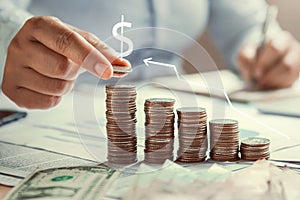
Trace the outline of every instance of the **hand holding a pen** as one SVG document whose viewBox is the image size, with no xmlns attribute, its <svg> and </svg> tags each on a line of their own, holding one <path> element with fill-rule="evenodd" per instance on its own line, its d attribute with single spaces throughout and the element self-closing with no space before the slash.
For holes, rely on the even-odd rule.
<svg viewBox="0 0 300 200">
<path fill-rule="evenodd" d="M 261 90 L 268 89 L 276 89 L 289 87 L 299 78 L 300 66 L 300 43 L 289 33 L 285 31 L 281 31 L 271 35 L 268 35 L 268 31 L 272 23 L 276 20 L 278 9 L 275 5 L 268 6 L 264 22 L 261 28 L 261 37 L 258 45 L 247 45 L 240 50 L 238 57 L 238 61 L 241 72 L 245 80 L 249 83 L 250 89 L 257 89 Z"/>
<path fill-rule="evenodd" d="M 300 68 L 300 44 L 290 33 L 286 32 L 282 32 L 275 35 L 270 38 L 266 39 L 263 49 L 259 46 L 251 45 L 247 45 L 240 50 L 238 57 L 238 61 L 241 73 L 243 77 L 247 82 L 251 83 L 253 88 L 261 90 L 272 89 L 277 89 L 282 88 L 289 87 L 299 78 Z"/>
</svg>

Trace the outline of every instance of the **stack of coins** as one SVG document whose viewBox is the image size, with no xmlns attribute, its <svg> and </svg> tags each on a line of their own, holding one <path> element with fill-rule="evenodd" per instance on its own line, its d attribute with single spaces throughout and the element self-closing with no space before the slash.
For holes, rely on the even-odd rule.
<svg viewBox="0 0 300 200">
<path fill-rule="evenodd" d="M 266 138 L 256 137 L 252 137 L 250 138 L 249 138 L 242 140 L 241 145 L 241 150 L 240 148 L 241 154 L 241 158 L 245 160 L 254 161 L 258 160 L 259 159 L 268 159 L 270 156 L 269 148 L 270 142 L 270 140 Z"/>
<path fill-rule="evenodd" d="M 201 162 L 205 160 L 206 156 L 207 148 L 208 144 L 207 137 L 207 117 L 205 108 L 195 107 L 185 107 L 177 109 L 178 121 L 178 129 L 179 145 L 177 161 L 181 162 L 190 163 Z"/>
<path fill-rule="evenodd" d="M 239 151 L 239 134 L 238 121 L 229 119 L 218 119 L 216 120 L 212 120 L 209 122 L 210 134 L 210 146 L 211 150 L 210 153 L 210 157 L 212 160 L 221 161 L 235 161 L 239 159 L 238 153 Z"/>
<path fill-rule="evenodd" d="M 145 128 L 145 135 L 146 137 L 144 154 L 145 152 L 145 161 L 149 163 L 158 164 L 163 163 L 166 159 L 173 160 L 174 138 L 174 114 L 173 109 L 175 101 L 174 99 L 166 98 L 151 98 L 146 100 L 144 105 L 145 107 L 144 109 L 146 117 Z"/>
<path fill-rule="evenodd" d="M 127 85 L 106 85 L 106 92 L 107 96 L 106 101 L 106 116 L 107 122 L 106 126 L 107 132 L 108 144 L 107 146 L 108 152 L 107 158 L 110 163 L 115 164 L 130 164 L 136 162 L 137 147 L 136 128 L 136 121 L 137 123 L 135 112 L 136 114 L 136 90 L 135 86 Z"/>
</svg>

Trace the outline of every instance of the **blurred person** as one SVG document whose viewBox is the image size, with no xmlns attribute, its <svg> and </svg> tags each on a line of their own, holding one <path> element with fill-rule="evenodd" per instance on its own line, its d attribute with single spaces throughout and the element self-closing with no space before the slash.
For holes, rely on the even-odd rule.
<svg viewBox="0 0 300 200">
<path fill-rule="evenodd" d="M 96 77 L 107 80 L 113 77 L 112 62 L 122 62 L 126 65 L 130 65 L 128 61 L 118 59 L 116 52 L 102 41 L 111 36 L 111 28 L 119 19 L 122 14 L 126 15 L 126 20 L 132 22 L 135 28 L 152 27 L 166 28 L 179 31 L 195 39 L 207 29 L 219 50 L 232 70 L 239 71 L 245 80 L 249 81 L 254 77 L 257 82 L 255 86 L 258 89 L 277 89 L 291 86 L 299 77 L 300 63 L 300 46 L 298 41 L 289 33 L 281 29 L 278 23 L 274 23 L 270 29 L 271 34 L 262 52 L 258 55 L 258 43 L 267 8 L 265 1 L 257 0 L 234 1 L 228 0 L 189 0 L 185 1 L 175 0 L 158 1 L 152 0 L 130 0 L 126 1 L 116 0 L 85 0 L 0 0 L 0 57 L 3 73 L 2 92 L 19 106 L 31 109 L 47 109 L 58 104 L 62 96 L 72 88 L 74 81 L 82 69 L 87 70 Z M 147 40 L 140 38 L 140 46 L 134 48 L 143 48 L 143 40 L 146 47 L 159 41 L 159 33 L 154 32 L 144 36 Z M 176 43 L 182 50 L 187 45 L 177 41 L 165 40 L 166 45 Z M 136 60 L 130 55 L 127 59 L 134 65 Z M 172 54 L 163 55 L 169 62 L 172 58 Z M 143 52 L 137 57 L 143 57 Z"/>
</svg>

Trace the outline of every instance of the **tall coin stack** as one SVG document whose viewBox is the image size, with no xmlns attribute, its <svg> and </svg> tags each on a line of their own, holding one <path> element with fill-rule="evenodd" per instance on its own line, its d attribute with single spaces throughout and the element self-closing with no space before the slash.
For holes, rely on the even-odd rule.
<svg viewBox="0 0 300 200">
<path fill-rule="evenodd" d="M 131 164 L 137 161 L 137 148 L 136 125 L 136 121 L 137 123 L 135 112 L 136 114 L 136 90 L 135 86 L 127 85 L 107 85 L 106 88 L 106 115 L 107 123 L 106 125 L 108 142 L 107 147 L 107 158 L 110 163 L 115 164 Z"/>
<path fill-rule="evenodd" d="M 174 114 L 173 109 L 175 100 L 170 98 L 150 98 L 145 101 L 144 108 L 145 113 L 146 117 L 145 126 L 145 135 L 146 137 L 144 154 L 145 152 L 145 161 L 149 163 L 158 164 L 163 163 L 166 159 L 173 160 L 174 138 Z"/>
<path fill-rule="evenodd" d="M 239 134 L 238 121 L 229 119 L 218 119 L 216 120 L 212 120 L 209 122 L 210 134 L 210 146 L 211 150 L 210 153 L 210 157 L 212 160 L 221 161 L 234 161 L 239 159 L 238 153 L 239 151 Z"/>
<path fill-rule="evenodd" d="M 181 162 L 190 163 L 201 162 L 205 160 L 208 145 L 207 136 L 207 117 L 205 108 L 195 107 L 185 107 L 177 109 L 178 121 L 178 129 L 179 145 L 177 161 Z"/>
<path fill-rule="evenodd" d="M 270 140 L 266 138 L 256 137 L 252 137 L 250 138 L 249 138 L 242 140 L 241 145 L 240 152 L 241 150 L 241 158 L 245 160 L 254 161 L 261 159 L 268 159 L 270 156 L 269 148 L 270 142 Z"/>
</svg>

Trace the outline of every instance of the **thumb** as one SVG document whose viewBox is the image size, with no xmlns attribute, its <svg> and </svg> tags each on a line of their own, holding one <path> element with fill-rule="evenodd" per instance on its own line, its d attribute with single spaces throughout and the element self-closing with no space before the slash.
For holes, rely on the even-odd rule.
<svg viewBox="0 0 300 200">
<path fill-rule="evenodd" d="M 66 25 L 69 27 L 73 30 L 80 34 L 83 38 L 96 48 L 99 52 L 101 52 L 110 63 L 113 63 L 113 61 L 118 60 L 118 56 L 114 49 L 109 46 L 103 41 L 98 38 L 98 37 L 91 33 L 80 29 L 76 27 L 70 25 Z"/>
</svg>

